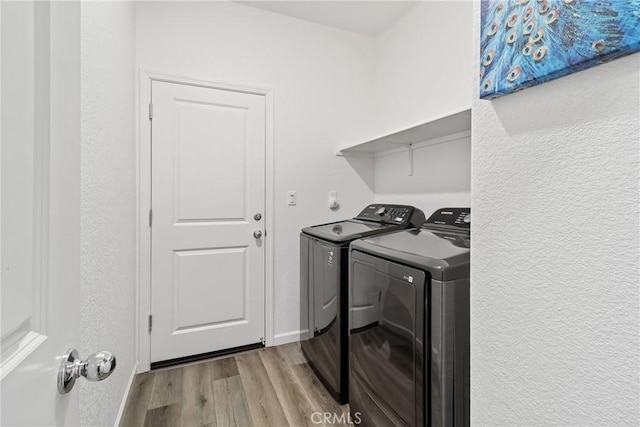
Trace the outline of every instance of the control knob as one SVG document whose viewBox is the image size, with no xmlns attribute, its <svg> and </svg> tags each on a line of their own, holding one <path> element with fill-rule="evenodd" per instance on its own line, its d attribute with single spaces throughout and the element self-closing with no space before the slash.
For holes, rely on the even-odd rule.
<svg viewBox="0 0 640 427">
<path fill-rule="evenodd" d="M 378 209 L 375 213 L 376 214 L 381 216 L 385 214 L 387 210 L 385 207 L 382 207 Z"/>
</svg>

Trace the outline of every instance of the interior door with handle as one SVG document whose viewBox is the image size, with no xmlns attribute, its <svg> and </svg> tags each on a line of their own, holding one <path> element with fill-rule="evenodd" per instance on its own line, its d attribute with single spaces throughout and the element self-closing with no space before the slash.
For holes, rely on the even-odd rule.
<svg viewBox="0 0 640 427">
<path fill-rule="evenodd" d="M 1 289 L 1 336 L 2 358 L 0 363 L 1 409 L 0 425 L 79 425 L 78 393 L 60 395 L 56 386 L 62 356 L 71 347 L 79 344 L 79 321 L 78 298 L 80 279 L 80 5 L 76 2 L 39 2 L 26 1 L 0 3 L 1 75 L 0 83 L 1 105 L 1 260 L 2 266 Z"/>
<path fill-rule="evenodd" d="M 265 233 L 263 212 L 265 208 L 265 136 L 266 104 L 264 95 L 154 80 L 152 84 L 152 172 L 151 176 L 153 221 L 151 227 L 151 310 L 153 317 L 151 333 L 151 363 L 155 363 L 260 343 L 264 340 Z"/>
</svg>

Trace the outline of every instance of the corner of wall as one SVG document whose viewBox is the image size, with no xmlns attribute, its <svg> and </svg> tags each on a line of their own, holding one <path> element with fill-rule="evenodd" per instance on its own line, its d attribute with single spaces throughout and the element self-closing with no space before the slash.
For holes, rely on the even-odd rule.
<svg viewBox="0 0 640 427">
<path fill-rule="evenodd" d="M 130 2 L 84 2 L 81 6 L 81 212 L 80 235 L 81 239 L 80 330 L 80 355 L 85 356 L 100 350 L 112 351 L 116 356 L 117 368 L 109 378 L 99 383 L 80 382 L 80 418 L 81 425 L 112 425 L 117 418 L 135 372 L 136 360 L 135 323 L 135 205 L 135 112 L 134 107 L 135 33 L 134 4 Z"/>
</svg>

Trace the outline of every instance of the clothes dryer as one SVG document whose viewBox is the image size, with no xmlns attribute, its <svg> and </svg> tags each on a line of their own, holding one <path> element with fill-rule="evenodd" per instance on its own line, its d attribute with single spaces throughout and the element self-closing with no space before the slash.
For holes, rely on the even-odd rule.
<svg viewBox="0 0 640 427">
<path fill-rule="evenodd" d="M 434 212 L 421 229 L 402 231 L 353 241 L 350 247 L 350 404 L 352 419 L 356 416 L 369 426 L 469 426 L 469 346 L 470 208 L 444 208 Z"/>
</svg>

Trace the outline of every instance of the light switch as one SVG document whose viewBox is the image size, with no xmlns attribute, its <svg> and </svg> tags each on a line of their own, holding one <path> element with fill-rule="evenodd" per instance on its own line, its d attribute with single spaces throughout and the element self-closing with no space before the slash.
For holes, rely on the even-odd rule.
<svg viewBox="0 0 640 427">
<path fill-rule="evenodd" d="M 287 201 L 289 206 L 295 206 L 297 202 L 297 196 L 296 191 L 288 191 L 287 194 Z"/>
</svg>

